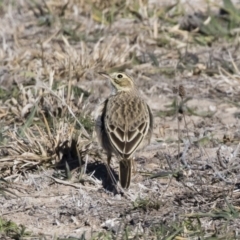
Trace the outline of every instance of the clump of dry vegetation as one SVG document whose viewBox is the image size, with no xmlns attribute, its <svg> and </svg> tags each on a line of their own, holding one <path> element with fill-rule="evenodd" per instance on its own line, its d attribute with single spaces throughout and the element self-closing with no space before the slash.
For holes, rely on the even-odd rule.
<svg viewBox="0 0 240 240">
<path fill-rule="evenodd" d="M 89 1 L 38 0 L 14 1 L 0 0 L 0 204 L 1 208 L 0 227 L 1 239 L 53 239 L 140 239 L 239 239 L 239 191 L 240 173 L 239 142 L 240 138 L 239 113 L 240 74 L 239 49 L 240 6 L 229 0 L 225 0 L 219 5 L 209 5 L 208 11 L 199 11 L 198 5 L 190 10 L 179 1 L 171 5 L 158 1 L 107 1 L 103 0 Z M 124 191 L 107 183 L 106 156 L 97 145 L 94 130 L 93 116 L 96 105 L 109 94 L 108 82 L 96 73 L 103 70 L 108 72 L 124 71 L 133 76 L 143 95 L 151 107 L 155 116 L 154 135 L 150 146 L 137 154 L 133 182 L 129 190 Z M 118 180 L 117 163 L 113 161 L 112 168 L 113 176 Z"/>
</svg>

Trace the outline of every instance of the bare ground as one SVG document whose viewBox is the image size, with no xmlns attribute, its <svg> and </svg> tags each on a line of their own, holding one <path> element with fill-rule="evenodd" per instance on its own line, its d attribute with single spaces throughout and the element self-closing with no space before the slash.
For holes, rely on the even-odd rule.
<svg viewBox="0 0 240 240">
<path fill-rule="evenodd" d="M 9 193 L 0 196 L 1 219 L 10 220 L 25 227 L 30 233 L 30 239 L 50 239 L 74 237 L 78 239 L 215 239 L 239 239 L 239 156 L 238 152 L 240 135 L 239 110 L 240 76 L 239 65 L 239 36 L 235 35 L 228 38 L 198 35 L 179 28 L 185 5 L 181 3 L 171 7 L 137 1 L 122 6 L 116 2 L 111 6 L 105 1 L 74 1 L 67 3 L 63 1 L 48 1 L 35 4 L 31 1 L 22 1 L 16 2 L 0 1 L 1 24 L 0 71 L 1 97 L 0 114 L 1 138 L 0 159 L 1 177 L 8 181 L 7 189 L 15 193 L 17 197 Z M 108 82 L 96 73 L 101 70 L 110 71 L 124 71 L 134 77 L 142 94 L 152 108 L 154 116 L 154 133 L 150 145 L 145 149 L 137 153 L 135 171 L 130 188 L 126 190 L 113 186 L 107 182 L 107 171 L 104 164 L 106 156 L 97 145 L 95 134 L 92 130 L 92 119 L 96 105 L 107 97 L 110 91 Z M 0 236 L 4 239 L 16 238 L 16 235 L 7 233 L 0 224 Z M 180 85 L 184 86 L 185 94 L 182 100 L 174 89 Z M 114 158 L 111 166 L 116 180 L 118 177 L 118 165 Z M 28 236 L 25 232 L 18 235 L 23 238 Z"/>
</svg>

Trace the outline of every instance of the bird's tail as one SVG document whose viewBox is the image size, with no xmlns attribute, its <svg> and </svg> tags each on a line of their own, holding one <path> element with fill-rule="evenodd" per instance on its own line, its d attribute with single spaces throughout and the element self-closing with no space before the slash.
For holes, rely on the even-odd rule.
<svg viewBox="0 0 240 240">
<path fill-rule="evenodd" d="M 121 160 L 119 164 L 120 167 L 119 168 L 120 182 L 122 187 L 124 188 L 128 188 L 130 184 L 131 180 L 131 176 L 132 160 L 130 159 L 123 159 L 125 160 Z"/>
</svg>

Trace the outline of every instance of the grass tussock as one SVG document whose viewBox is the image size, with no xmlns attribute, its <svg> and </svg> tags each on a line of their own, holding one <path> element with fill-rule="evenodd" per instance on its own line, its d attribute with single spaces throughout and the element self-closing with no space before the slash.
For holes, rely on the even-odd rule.
<svg viewBox="0 0 240 240">
<path fill-rule="evenodd" d="M 23 226 L 22 225 L 18 226 L 18 225 L 11 221 L 7 221 L 1 218 L 0 221 L 0 235 L 2 239 L 26 239 L 30 236 L 30 232 L 26 231 L 26 228 Z"/>
</svg>

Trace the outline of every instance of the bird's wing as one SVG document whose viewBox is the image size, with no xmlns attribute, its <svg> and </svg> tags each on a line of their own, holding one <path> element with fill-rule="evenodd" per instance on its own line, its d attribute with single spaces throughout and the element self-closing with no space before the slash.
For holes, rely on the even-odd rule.
<svg viewBox="0 0 240 240">
<path fill-rule="evenodd" d="M 122 104 L 115 105 L 115 109 L 113 109 L 109 115 L 109 117 L 107 113 L 105 120 L 105 125 L 110 141 L 117 152 L 122 158 L 130 158 L 135 151 L 141 143 L 148 132 L 150 124 L 151 118 L 150 120 L 149 110 L 146 104 L 141 100 L 139 100 L 136 105 L 136 100 L 134 103 L 134 108 L 131 107 L 131 102 L 123 108 Z M 131 114 L 129 113 L 131 110 Z"/>
</svg>

